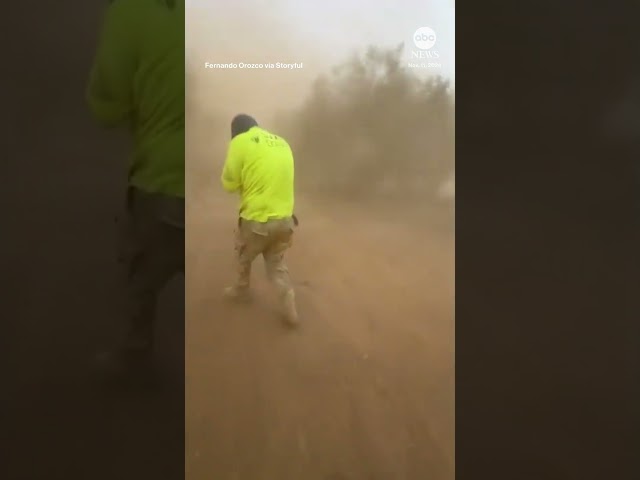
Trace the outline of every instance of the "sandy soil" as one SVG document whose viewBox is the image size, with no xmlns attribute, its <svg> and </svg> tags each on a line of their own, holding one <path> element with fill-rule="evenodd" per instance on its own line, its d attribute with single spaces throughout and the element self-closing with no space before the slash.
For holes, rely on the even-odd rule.
<svg viewBox="0 0 640 480">
<path fill-rule="evenodd" d="M 227 305 L 219 294 L 232 277 L 233 198 L 219 196 L 189 203 L 186 293 L 186 473 L 189 480 L 293 480 L 454 479 L 454 286 L 453 235 L 430 227 L 425 216 L 413 216 L 413 227 L 403 218 L 389 219 L 388 214 L 367 212 L 355 206 L 299 201 L 298 213 L 301 223 L 287 261 L 295 281 L 303 327 L 292 333 L 282 328 L 274 311 L 274 303 L 261 263 L 254 268 L 256 302 L 247 306 Z"/>
</svg>

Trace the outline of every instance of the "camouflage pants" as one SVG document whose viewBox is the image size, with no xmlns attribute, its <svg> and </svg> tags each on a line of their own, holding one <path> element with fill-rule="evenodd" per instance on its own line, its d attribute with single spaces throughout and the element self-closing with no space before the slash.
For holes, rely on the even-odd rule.
<svg viewBox="0 0 640 480">
<path fill-rule="evenodd" d="M 147 345 L 153 342 L 153 337 L 156 314 L 156 305 L 159 293 L 168 281 L 177 275 L 184 272 L 185 237 L 184 222 L 184 199 L 162 196 L 150 195 L 136 189 L 130 189 L 128 193 L 127 213 L 122 223 L 120 253 L 119 258 L 125 264 L 127 276 L 126 287 L 126 304 L 129 327 L 126 342 L 132 346 Z"/>
<path fill-rule="evenodd" d="M 292 218 L 271 220 L 264 223 L 249 221 L 241 219 L 235 233 L 235 247 L 237 267 L 237 278 L 235 287 L 240 290 L 249 288 L 252 265 L 257 256 L 262 255 L 264 260 L 268 277 L 281 295 L 283 295 L 292 290 L 292 286 L 288 269 L 284 260 L 284 254 L 292 245 L 294 224 Z"/>
</svg>

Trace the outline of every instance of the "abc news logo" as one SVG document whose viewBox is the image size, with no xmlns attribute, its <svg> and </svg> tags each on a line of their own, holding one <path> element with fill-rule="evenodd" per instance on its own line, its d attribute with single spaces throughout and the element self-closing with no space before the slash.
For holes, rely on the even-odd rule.
<svg viewBox="0 0 640 480">
<path fill-rule="evenodd" d="M 415 31 L 412 38 L 415 46 L 420 50 L 418 51 L 412 51 L 412 58 L 426 59 L 429 58 L 439 58 L 439 54 L 437 51 L 431 50 L 434 46 L 436 44 L 437 38 L 435 31 L 429 27 L 421 27 Z"/>
</svg>

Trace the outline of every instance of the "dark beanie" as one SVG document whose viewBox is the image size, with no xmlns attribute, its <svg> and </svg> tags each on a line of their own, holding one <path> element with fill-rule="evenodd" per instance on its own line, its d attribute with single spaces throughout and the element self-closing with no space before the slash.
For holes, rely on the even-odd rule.
<svg viewBox="0 0 640 480">
<path fill-rule="evenodd" d="M 231 123 L 231 137 L 232 139 L 239 134 L 247 132 L 249 129 L 258 125 L 257 121 L 252 117 L 248 115 L 244 114 L 239 114 L 234 117 Z"/>
</svg>

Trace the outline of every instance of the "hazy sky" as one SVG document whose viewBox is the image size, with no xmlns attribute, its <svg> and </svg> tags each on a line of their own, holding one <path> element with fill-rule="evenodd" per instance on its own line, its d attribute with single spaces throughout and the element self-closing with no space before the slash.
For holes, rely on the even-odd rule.
<svg viewBox="0 0 640 480">
<path fill-rule="evenodd" d="M 430 27 L 436 32 L 437 40 L 431 51 L 438 51 L 441 68 L 413 68 L 417 75 L 442 74 L 455 82 L 455 22 L 453 0 L 328 0 L 324 2 L 307 0 L 186 0 L 186 31 L 190 81 L 189 92 L 199 105 L 210 110 L 224 111 L 226 115 L 245 109 L 263 118 L 284 105 L 293 106 L 306 99 L 312 82 L 320 74 L 329 72 L 331 68 L 348 60 L 354 52 L 364 52 L 368 46 L 393 47 L 405 42 L 404 60 L 412 62 L 411 51 L 418 51 L 412 40 L 414 32 L 421 27 Z M 263 62 L 302 63 L 304 68 L 291 70 L 267 69 L 206 69 L 205 62 L 221 64 Z M 426 59 L 417 62 L 431 62 Z"/>
<path fill-rule="evenodd" d="M 412 35 L 419 27 L 430 27 L 436 32 L 437 41 L 433 49 L 441 55 L 438 62 L 442 65 L 442 69 L 428 69 L 430 73 L 437 73 L 455 79 L 455 13 L 454 0 L 328 0 L 324 2 L 308 0 L 247 0 L 230 3 L 220 0 L 186 0 L 188 11 L 187 29 L 197 16 L 202 26 L 208 16 L 214 24 L 227 17 L 231 18 L 241 10 L 246 23 L 238 30 L 246 37 L 257 31 L 255 41 L 259 43 L 270 22 L 274 25 L 273 32 L 274 36 L 282 36 L 285 30 L 290 40 L 289 51 L 297 53 L 289 56 L 287 60 L 296 61 L 307 61 L 305 50 L 312 50 L 334 64 L 343 61 L 352 51 L 364 49 L 367 45 L 394 46 L 404 41 L 407 49 L 405 59 L 410 60 L 410 50 L 413 46 Z M 269 39 L 264 39 L 264 44 L 269 44 Z M 211 31 L 212 39 L 217 35 Z"/>
<path fill-rule="evenodd" d="M 319 43 L 327 54 L 339 61 L 351 50 L 361 48 L 369 44 L 385 46 L 394 46 L 404 41 L 407 47 L 413 47 L 412 34 L 420 27 L 429 26 L 436 32 L 437 41 L 433 49 L 440 53 L 439 61 L 442 65 L 442 74 L 453 79 L 455 71 L 455 9 L 452 0 L 346 0 L 319 2 L 290 0 L 286 2 L 289 15 L 288 22 L 308 38 Z"/>
</svg>

